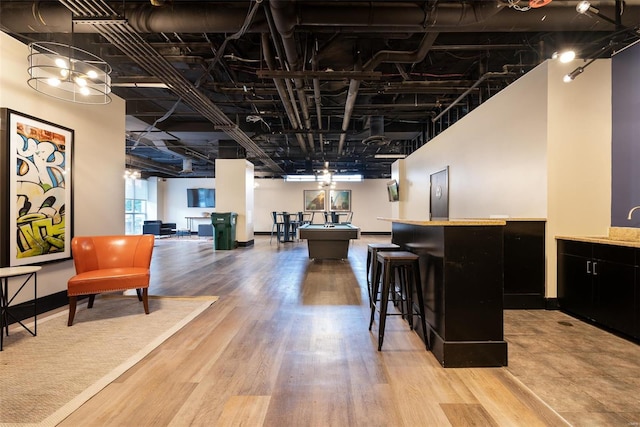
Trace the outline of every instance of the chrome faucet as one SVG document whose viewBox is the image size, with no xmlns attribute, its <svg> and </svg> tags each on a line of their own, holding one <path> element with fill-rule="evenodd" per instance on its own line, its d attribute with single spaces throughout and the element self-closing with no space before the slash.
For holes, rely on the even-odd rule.
<svg viewBox="0 0 640 427">
<path fill-rule="evenodd" d="M 632 219 L 632 215 L 635 210 L 640 209 L 640 206 L 635 206 L 637 207 L 634 207 L 629 211 L 627 219 L 630 220 Z"/>
</svg>

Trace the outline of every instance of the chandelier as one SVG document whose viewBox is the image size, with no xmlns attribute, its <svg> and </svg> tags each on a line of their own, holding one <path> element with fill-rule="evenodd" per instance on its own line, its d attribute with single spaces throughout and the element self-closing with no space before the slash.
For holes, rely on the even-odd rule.
<svg viewBox="0 0 640 427">
<path fill-rule="evenodd" d="M 336 184 L 333 178 L 333 174 L 329 171 L 328 166 L 328 162 L 325 162 L 323 171 L 317 175 L 318 187 L 319 189 L 326 188 L 335 188 Z"/>
<path fill-rule="evenodd" d="M 93 54 L 77 47 L 53 42 L 33 42 L 29 44 L 28 67 L 29 78 L 28 85 L 36 91 L 55 98 L 76 103 L 87 104 L 107 104 L 111 102 L 110 94 L 111 90 L 111 67 L 105 61 Z"/>
</svg>

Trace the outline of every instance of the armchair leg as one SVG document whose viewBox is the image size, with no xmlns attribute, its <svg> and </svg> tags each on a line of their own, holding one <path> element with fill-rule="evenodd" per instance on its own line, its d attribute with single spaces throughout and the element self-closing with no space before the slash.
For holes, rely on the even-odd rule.
<svg viewBox="0 0 640 427">
<path fill-rule="evenodd" d="M 90 309 L 93 308 L 94 303 L 96 294 L 91 294 L 89 297 L 89 299 L 87 307 L 88 308 Z"/>
<path fill-rule="evenodd" d="M 139 288 L 137 288 L 136 291 L 137 296 L 139 301 L 143 301 L 142 296 L 141 289 Z"/>
<path fill-rule="evenodd" d="M 144 307 L 145 314 L 149 314 L 148 294 L 148 288 L 143 288 L 142 291 L 142 299 Z"/>
<path fill-rule="evenodd" d="M 73 296 L 72 296 L 70 297 L 69 298 L 69 309 L 68 326 L 72 326 L 75 315 L 77 302 L 77 297 Z"/>
</svg>

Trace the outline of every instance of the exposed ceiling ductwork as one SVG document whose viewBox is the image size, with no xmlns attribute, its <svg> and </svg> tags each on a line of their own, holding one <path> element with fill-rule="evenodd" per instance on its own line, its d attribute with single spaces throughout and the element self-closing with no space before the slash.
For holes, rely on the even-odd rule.
<svg viewBox="0 0 640 427">
<path fill-rule="evenodd" d="M 41 40 L 75 44 L 107 60 L 113 68 L 114 93 L 126 100 L 127 119 L 127 165 L 141 169 L 144 175 L 175 176 L 190 168 L 189 176 L 214 176 L 215 159 L 228 152 L 229 139 L 241 149 L 235 151 L 256 165 L 256 175 L 264 178 L 314 171 L 328 161 L 337 172 L 361 173 L 368 178 L 389 178 L 391 161 L 377 158 L 375 154 L 396 153 L 409 154 L 562 47 L 576 47 L 583 57 L 594 57 L 605 45 L 624 46 L 638 39 L 633 31 L 640 23 L 640 2 L 592 1 L 606 18 L 577 14 L 575 1 L 545 1 L 526 9 L 527 0 L 463 1 L 442 0 L 410 1 L 297 1 L 275 0 L 249 1 L 163 1 L 154 6 L 147 0 L 119 2 L 96 0 L 27 1 L 4 0 L 0 5 L 1 29 L 26 43 Z"/>
</svg>

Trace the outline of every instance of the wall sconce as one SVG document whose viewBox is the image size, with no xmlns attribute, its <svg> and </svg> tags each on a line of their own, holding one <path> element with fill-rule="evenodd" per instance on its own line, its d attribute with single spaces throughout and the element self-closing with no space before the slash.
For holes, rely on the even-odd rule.
<svg viewBox="0 0 640 427">
<path fill-rule="evenodd" d="M 105 61 L 89 52 L 73 46 L 51 42 L 33 42 L 28 45 L 29 49 L 28 62 L 28 85 L 35 90 L 46 95 L 59 99 L 84 104 L 107 104 L 111 102 L 110 94 L 111 90 L 111 68 Z"/>
</svg>

